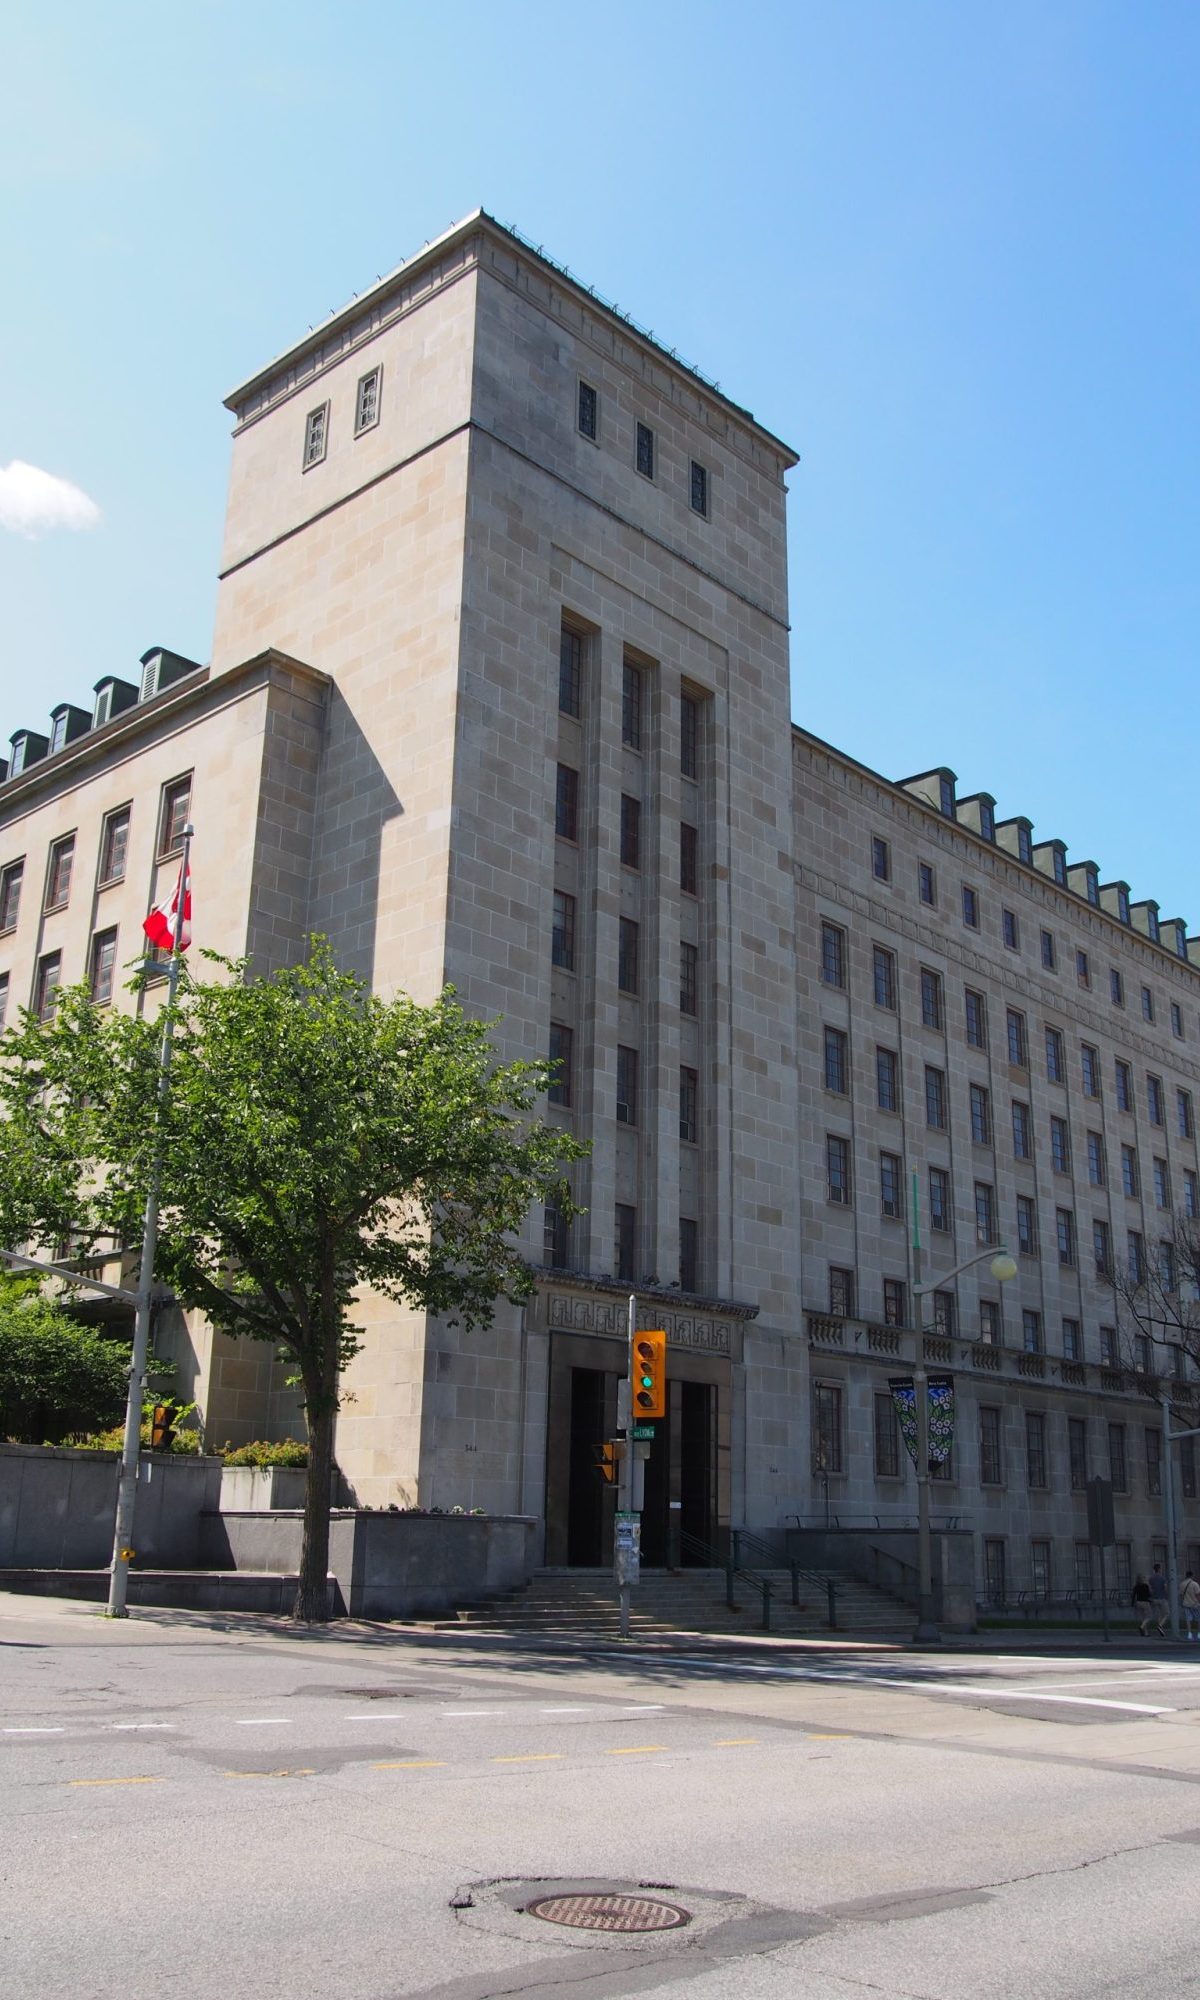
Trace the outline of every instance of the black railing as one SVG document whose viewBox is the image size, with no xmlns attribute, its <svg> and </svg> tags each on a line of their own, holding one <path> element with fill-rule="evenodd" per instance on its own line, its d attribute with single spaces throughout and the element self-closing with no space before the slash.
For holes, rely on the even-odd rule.
<svg viewBox="0 0 1200 2000">
<path fill-rule="evenodd" d="M 735 1588 L 739 1577 L 746 1586 L 761 1593 L 763 1631 L 771 1630 L 771 1607 L 776 1595 L 767 1572 L 785 1570 L 791 1577 L 791 1605 L 801 1609 L 800 1584 L 801 1577 L 816 1589 L 825 1591 L 829 1629 L 837 1629 L 836 1606 L 836 1584 L 832 1578 L 819 1576 L 803 1568 L 789 1556 L 763 1538 L 744 1528 L 731 1528 L 729 1532 L 729 1553 L 723 1558 L 709 1544 L 685 1532 L 681 1533 L 681 1551 L 694 1565 L 725 1570 L 726 1602 L 729 1609 L 738 1609 Z"/>
</svg>

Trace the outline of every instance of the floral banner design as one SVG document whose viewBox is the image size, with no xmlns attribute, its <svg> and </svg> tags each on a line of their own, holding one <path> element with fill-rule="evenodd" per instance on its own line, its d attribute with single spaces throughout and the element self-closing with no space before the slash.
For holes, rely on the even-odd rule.
<svg viewBox="0 0 1200 2000">
<path fill-rule="evenodd" d="M 955 1410 L 953 1377 L 939 1373 L 928 1377 L 928 1440 L 930 1469 L 948 1460 L 953 1444 Z M 913 1464 L 917 1464 L 917 1414 L 913 1377 L 889 1377 L 889 1386 L 902 1438 Z"/>
</svg>

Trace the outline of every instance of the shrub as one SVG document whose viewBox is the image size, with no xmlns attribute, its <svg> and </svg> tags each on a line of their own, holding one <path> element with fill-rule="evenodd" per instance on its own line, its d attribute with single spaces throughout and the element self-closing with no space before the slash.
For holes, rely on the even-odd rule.
<svg viewBox="0 0 1200 2000">
<path fill-rule="evenodd" d="M 97 1335 L 39 1296 L 0 1292 L 0 1436 L 22 1443 L 59 1443 L 77 1433 L 113 1423 L 123 1410 L 128 1390 L 129 1346 Z"/>
<path fill-rule="evenodd" d="M 306 1468 L 308 1461 L 308 1448 L 301 1440 L 286 1439 L 277 1442 L 255 1441 L 236 1448 L 226 1445 L 223 1455 L 225 1465 L 230 1467 L 281 1468 Z"/>
</svg>

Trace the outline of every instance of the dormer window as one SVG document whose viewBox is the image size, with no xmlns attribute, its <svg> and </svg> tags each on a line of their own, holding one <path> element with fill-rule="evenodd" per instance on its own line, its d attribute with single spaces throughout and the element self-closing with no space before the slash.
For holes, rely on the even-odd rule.
<svg viewBox="0 0 1200 2000">
<path fill-rule="evenodd" d="M 1067 867 L 1065 853 L 1061 847 L 1055 846 L 1052 851 L 1053 859 L 1053 873 L 1054 879 L 1060 886 L 1066 886 L 1067 880 Z"/>
<path fill-rule="evenodd" d="M 1085 872 L 1085 878 L 1086 900 L 1093 906 L 1099 906 L 1100 901 L 1098 871 L 1092 867 L 1088 867 Z"/>
<path fill-rule="evenodd" d="M 1182 959 L 1187 959 L 1187 946 L 1186 929 L 1183 923 L 1178 923 L 1174 926 L 1175 934 L 1175 945 L 1176 955 Z"/>
<path fill-rule="evenodd" d="M 955 805 L 954 786 L 952 780 L 942 774 L 939 778 L 939 804 L 941 813 L 948 818 L 954 818 Z"/>
<path fill-rule="evenodd" d="M 1127 925 L 1131 922 L 1130 913 L 1130 902 L 1127 888 L 1120 884 L 1117 890 L 1118 913 L 1120 922 Z"/>
<path fill-rule="evenodd" d="M 49 749 L 51 755 L 55 754 L 65 746 L 68 722 L 68 715 L 65 709 L 55 714 L 52 720 L 52 724 Z"/>
<path fill-rule="evenodd" d="M 98 727 L 105 723 L 111 718 L 113 691 L 111 682 L 102 687 L 96 695 L 93 717 L 93 726 Z"/>
<path fill-rule="evenodd" d="M 985 800 L 980 802 L 980 831 L 983 838 L 991 843 L 995 841 L 995 831 L 994 810 L 990 803 Z"/>
<path fill-rule="evenodd" d="M 13 739 L 10 763 L 10 776 L 15 778 L 24 768 L 27 744 L 27 737 L 19 736 Z"/>
<path fill-rule="evenodd" d="M 1147 925 L 1149 937 L 1156 943 L 1160 942 L 1160 932 L 1159 921 L 1156 910 L 1151 906 L 1147 906 Z"/>
<path fill-rule="evenodd" d="M 1018 858 L 1025 865 L 1032 866 L 1033 859 L 1031 831 L 1026 825 L 1018 825 Z"/>
</svg>

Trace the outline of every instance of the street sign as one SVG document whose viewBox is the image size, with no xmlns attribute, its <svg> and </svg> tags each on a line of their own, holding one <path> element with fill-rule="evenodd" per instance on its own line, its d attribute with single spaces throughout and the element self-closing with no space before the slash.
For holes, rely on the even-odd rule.
<svg viewBox="0 0 1200 2000">
<path fill-rule="evenodd" d="M 652 1442 L 656 1434 L 656 1430 L 653 1424 L 635 1425 L 633 1429 L 633 1440 L 641 1442 Z"/>
<path fill-rule="evenodd" d="M 1093 1545 L 1102 1548 L 1114 1546 L 1116 1539 L 1112 1480 L 1096 1477 L 1087 1481 L 1088 1540 Z"/>
</svg>

